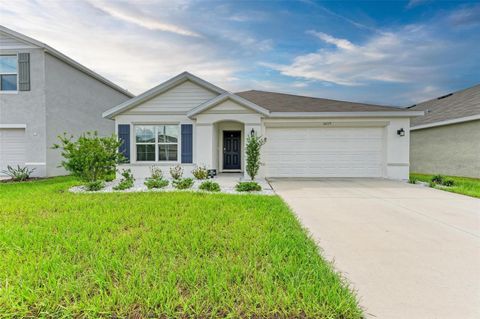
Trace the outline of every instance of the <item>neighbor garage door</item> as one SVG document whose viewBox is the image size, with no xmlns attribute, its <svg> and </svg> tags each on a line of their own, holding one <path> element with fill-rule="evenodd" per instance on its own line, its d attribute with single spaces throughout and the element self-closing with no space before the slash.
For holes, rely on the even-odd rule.
<svg viewBox="0 0 480 319">
<path fill-rule="evenodd" d="M 5 174 L 1 173 L 1 171 L 6 169 L 7 165 L 14 166 L 20 165 L 21 166 L 25 166 L 25 129 L 0 129 L 0 176 Z"/>
<path fill-rule="evenodd" d="M 268 177 L 381 177 L 383 169 L 383 127 L 367 127 L 349 128 L 342 127 L 316 128 L 302 128 L 298 127 L 280 128 L 267 127 L 266 133 L 267 139 L 265 146 L 265 152 L 266 172 Z"/>
</svg>

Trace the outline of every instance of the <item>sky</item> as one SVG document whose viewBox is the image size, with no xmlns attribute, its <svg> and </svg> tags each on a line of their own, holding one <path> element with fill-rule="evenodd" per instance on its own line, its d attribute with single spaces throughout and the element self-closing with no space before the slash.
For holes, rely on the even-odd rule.
<svg viewBox="0 0 480 319">
<path fill-rule="evenodd" d="M 56 49 L 135 94 L 139 94 L 184 71 L 188 71 L 232 92 L 254 89 L 386 105 L 407 106 L 480 83 L 480 1 L 431 1 L 427 0 L 389 1 L 218 1 L 171 0 L 151 1 L 65 0 L 61 1 L 45 0 L 0 0 L 0 24 L 45 43 Z"/>
</svg>

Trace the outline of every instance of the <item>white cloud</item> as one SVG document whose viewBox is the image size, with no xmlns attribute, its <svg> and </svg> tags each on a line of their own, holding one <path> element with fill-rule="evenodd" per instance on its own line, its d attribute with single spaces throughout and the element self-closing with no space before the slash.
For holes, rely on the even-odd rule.
<svg viewBox="0 0 480 319">
<path fill-rule="evenodd" d="M 266 64 L 279 71 L 284 75 L 311 80 L 324 81 L 340 85 L 353 86 L 362 85 L 372 81 L 377 81 L 399 83 L 409 83 L 420 78 L 427 80 L 432 78 L 441 66 L 433 63 L 427 63 L 433 58 L 443 53 L 448 49 L 448 45 L 430 37 L 429 33 L 420 26 L 408 26 L 396 32 L 375 33 L 364 45 L 354 45 L 349 40 L 336 38 L 325 33 L 313 31 L 308 32 L 327 43 L 335 45 L 335 48 L 324 48 L 312 53 L 305 54 L 295 57 L 291 64 L 281 65 Z"/>
</svg>

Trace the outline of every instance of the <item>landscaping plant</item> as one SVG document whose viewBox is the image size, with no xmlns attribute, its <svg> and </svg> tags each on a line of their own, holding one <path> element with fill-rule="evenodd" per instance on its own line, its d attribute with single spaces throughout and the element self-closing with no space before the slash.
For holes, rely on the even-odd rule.
<svg viewBox="0 0 480 319">
<path fill-rule="evenodd" d="M 114 190 L 124 190 L 132 188 L 134 184 L 135 178 L 134 180 L 133 174 L 132 174 L 130 169 L 123 169 L 121 175 L 122 175 L 122 179 L 121 179 L 119 184 L 113 187 Z"/>
<path fill-rule="evenodd" d="M 54 149 L 62 149 L 61 154 L 64 159 L 61 163 L 61 166 L 78 178 L 86 182 L 103 181 L 116 172 L 116 165 L 124 161 L 124 156 L 117 151 L 121 143 L 114 135 L 107 137 L 102 137 L 98 136 L 97 132 L 86 132 L 76 140 L 66 134 L 59 136 L 60 143 L 53 146 Z"/>
<path fill-rule="evenodd" d="M 184 178 L 180 179 L 176 179 L 172 182 L 173 186 L 177 189 L 188 189 L 192 187 L 194 183 L 193 179 L 191 178 Z"/>
<path fill-rule="evenodd" d="M 451 187 L 455 185 L 455 183 L 453 179 L 444 179 L 442 183 L 443 186 Z"/>
<path fill-rule="evenodd" d="M 100 180 L 95 180 L 97 181 L 92 181 L 86 182 L 84 186 L 87 191 L 98 191 L 104 188 L 105 184 L 104 181 Z"/>
<path fill-rule="evenodd" d="M 410 177 L 408 181 L 410 184 L 417 184 L 417 180 L 418 181 L 415 177 Z"/>
<path fill-rule="evenodd" d="M 239 182 L 235 187 L 235 189 L 239 192 L 243 192 L 260 191 L 262 190 L 261 186 L 256 182 L 252 181 L 248 181 L 246 182 Z"/>
<path fill-rule="evenodd" d="M 144 183 L 147 187 L 149 189 L 153 189 L 153 188 L 157 189 L 162 188 L 168 186 L 169 182 L 163 178 L 163 173 L 161 169 L 157 167 L 153 166 L 150 169 L 151 173 L 151 177 L 147 178 L 145 182 Z"/>
<path fill-rule="evenodd" d="M 247 173 L 253 181 L 258 172 L 259 169 L 262 164 L 260 161 L 260 155 L 261 147 L 265 144 L 266 140 L 260 136 L 255 135 L 251 135 L 247 138 L 246 153 L 246 169 Z"/>
<path fill-rule="evenodd" d="M 2 170 L 1 172 L 9 176 L 14 181 L 24 181 L 30 178 L 30 175 L 34 172 L 35 168 L 30 169 L 26 167 L 20 167 L 20 165 L 17 165 L 17 168 L 9 166 L 8 164 L 7 169 L 8 170 Z"/>
<path fill-rule="evenodd" d="M 219 192 L 220 190 L 220 186 L 218 183 L 211 180 L 207 180 L 207 181 L 202 182 L 200 186 L 199 187 L 200 190 L 203 190 L 211 192 Z"/>
<path fill-rule="evenodd" d="M 437 184 L 442 184 L 444 179 L 445 178 L 441 175 L 436 175 L 432 177 L 431 182 Z"/>
<path fill-rule="evenodd" d="M 170 168 L 170 174 L 173 180 L 178 180 L 182 177 L 183 173 L 183 168 L 178 164 Z"/>
<path fill-rule="evenodd" d="M 192 170 L 192 174 L 196 179 L 200 180 L 203 180 L 208 178 L 208 171 L 205 166 L 197 166 Z"/>
<path fill-rule="evenodd" d="M 476 178 L 461 177 L 455 176 L 444 176 L 442 185 L 448 187 L 442 187 L 437 184 L 431 182 L 433 175 L 415 173 L 411 173 L 410 176 L 419 180 L 423 182 L 430 183 L 430 187 L 435 187 L 442 190 L 456 193 L 474 197 L 480 198 L 480 179 Z"/>
</svg>

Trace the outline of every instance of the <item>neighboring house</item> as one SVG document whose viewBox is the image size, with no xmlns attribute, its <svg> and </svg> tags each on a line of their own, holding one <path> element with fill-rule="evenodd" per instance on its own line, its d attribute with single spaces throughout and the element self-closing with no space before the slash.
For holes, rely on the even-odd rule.
<svg viewBox="0 0 480 319">
<path fill-rule="evenodd" d="M 411 123 L 411 171 L 419 173 L 440 174 L 480 178 L 480 84 L 467 89 L 449 94 L 424 102 L 414 105 L 408 109 L 415 111 L 425 111 L 425 116 L 413 119 Z"/>
<path fill-rule="evenodd" d="M 103 113 L 103 117 L 115 120 L 117 133 L 124 142 L 121 150 L 130 161 L 125 167 L 131 168 L 136 177 L 148 177 L 150 166 L 157 165 L 165 169 L 180 162 L 188 176 L 195 165 L 204 165 L 219 172 L 244 172 L 246 163 L 244 151 L 248 135 L 257 134 L 266 137 L 267 141 L 262 150 L 262 161 L 266 164 L 261 168 L 260 176 L 273 177 L 378 177 L 397 179 L 407 179 L 409 174 L 409 137 L 410 117 L 424 114 L 398 108 L 258 91 L 250 91 L 233 94 L 189 73 L 185 72 Z"/>
<path fill-rule="evenodd" d="M 58 140 L 57 136 L 66 133 L 78 135 L 86 131 L 97 130 L 101 135 L 114 134 L 113 122 L 102 118 L 102 112 L 132 97 L 130 93 L 50 47 L 29 37 L 0 26 L 0 172 L 9 165 L 35 168 L 34 176 L 52 176 L 66 173 L 63 169 L 57 168 L 61 160 L 60 151 L 50 149 Z"/>
</svg>

